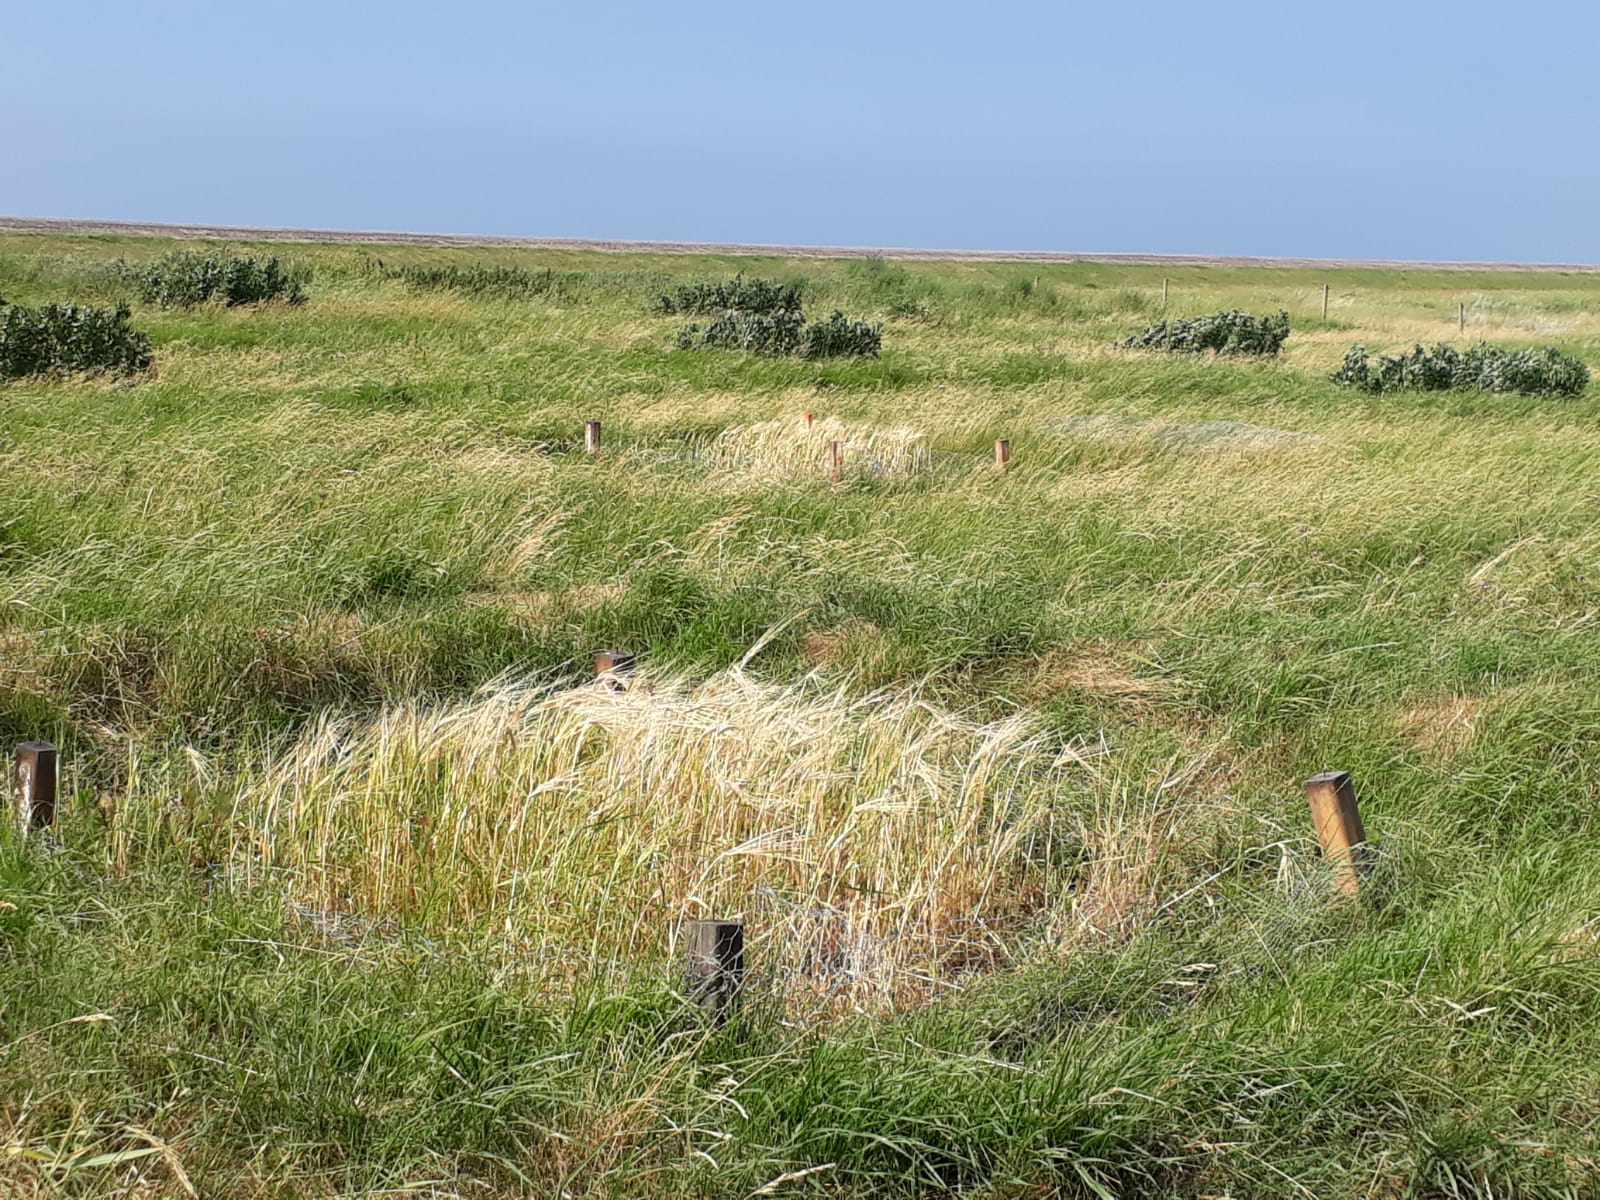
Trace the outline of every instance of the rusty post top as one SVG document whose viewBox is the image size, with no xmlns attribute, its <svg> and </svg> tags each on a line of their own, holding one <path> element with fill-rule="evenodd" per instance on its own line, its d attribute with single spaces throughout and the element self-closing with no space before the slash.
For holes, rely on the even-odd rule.
<svg viewBox="0 0 1600 1200">
<path fill-rule="evenodd" d="M 1319 785 L 1329 785 L 1339 788 L 1349 781 L 1349 772 L 1345 771 L 1334 770 L 1319 773 L 1308 778 L 1304 782 L 1304 786 L 1309 787 Z"/>
</svg>

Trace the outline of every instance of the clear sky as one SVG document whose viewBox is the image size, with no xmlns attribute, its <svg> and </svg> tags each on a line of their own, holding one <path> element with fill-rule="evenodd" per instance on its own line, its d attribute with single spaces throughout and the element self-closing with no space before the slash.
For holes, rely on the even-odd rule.
<svg viewBox="0 0 1600 1200">
<path fill-rule="evenodd" d="M 0 0 L 0 214 L 212 223 L 555 236 L 853 245 L 1599 262 L 1600 7 L 1584 0 L 1451 3 L 1351 0 L 1196 3 L 724 3 L 458 3 L 210 0 Z"/>
</svg>

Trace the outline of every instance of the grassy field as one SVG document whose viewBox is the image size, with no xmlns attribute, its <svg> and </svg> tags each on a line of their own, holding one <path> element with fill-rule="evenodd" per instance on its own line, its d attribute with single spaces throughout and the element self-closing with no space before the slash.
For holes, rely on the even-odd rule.
<svg viewBox="0 0 1600 1200">
<path fill-rule="evenodd" d="M 1585 1197 L 1600 1190 L 1600 387 L 1577 401 L 1462 394 L 1364 396 L 1326 380 L 1353 341 L 1381 351 L 1468 335 L 1514 346 L 1555 344 L 1600 368 L 1600 275 L 889 263 L 313 245 L 269 248 L 315 270 L 305 305 L 134 311 L 157 345 L 153 378 L 9 382 L 0 397 L 0 734 L 62 746 L 64 814 L 45 839 L 0 834 L 0 1196 Z M 673 348 L 680 319 L 653 312 L 658 291 L 739 271 L 805 282 L 808 309 L 883 321 L 880 359 L 812 362 Z M 160 239 L 0 234 L 0 293 L 15 303 L 116 298 L 110 263 L 165 254 Z M 1278 361 L 1164 358 L 1110 345 L 1164 312 L 1174 314 L 1287 308 L 1295 329 Z M 714 1030 L 677 996 L 683 918 L 743 918 L 752 968 L 741 1019 Z M 1378 859 L 1361 904 L 1335 903 L 1299 783 L 1330 767 L 1353 772 Z M 453 262 L 549 269 L 541 295 L 505 300 L 408 287 L 388 270 Z M 638 677 L 620 693 L 589 683 L 595 651 L 637 651 Z M 846 442 L 845 479 L 828 482 L 824 445 Z M 586 419 L 605 423 L 602 454 L 582 452 Z M 992 469 L 997 437 L 1012 440 L 1012 469 Z"/>
</svg>

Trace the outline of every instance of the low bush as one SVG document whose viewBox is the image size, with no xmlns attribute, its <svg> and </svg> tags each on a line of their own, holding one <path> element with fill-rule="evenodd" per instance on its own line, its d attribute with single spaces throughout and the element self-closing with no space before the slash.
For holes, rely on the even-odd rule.
<svg viewBox="0 0 1600 1200">
<path fill-rule="evenodd" d="M 681 350 L 699 347 L 741 350 L 771 356 L 797 355 L 808 358 L 852 356 L 876 357 L 881 350 L 881 327 L 834 312 L 825 322 L 809 323 L 801 308 L 802 288 L 798 282 L 784 283 L 739 275 L 730 280 L 691 284 L 658 296 L 656 310 L 666 313 L 719 313 L 709 324 L 692 323 L 679 331 L 676 343 Z"/>
<path fill-rule="evenodd" d="M 655 302 L 657 311 L 669 314 L 705 314 L 731 312 L 758 314 L 796 314 L 800 312 L 802 301 L 802 285 L 795 281 L 786 283 L 758 278 L 747 278 L 740 274 L 729 280 L 701 282 L 680 286 L 673 292 L 660 294 Z"/>
<path fill-rule="evenodd" d="M 1158 321 L 1119 343 L 1125 348 L 1159 350 L 1184 353 L 1214 352 L 1219 354 L 1272 356 L 1278 353 L 1290 333 L 1288 313 L 1281 310 L 1277 316 L 1261 316 L 1240 311 L 1221 312 L 1195 317 Z"/>
<path fill-rule="evenodd" d="M 196 252 L 176 251 L 143 268 L 126 268 L 135 277 L 142 300 L 163 307 L 191 307 L 219 298 L 229 307 L 278 299 L 291 305 L 305 301 L 304 285 L 309 279 L 308 269 L 288 266 L 275 257 L 263 258 L 234 255 L 221 256 Z"/>
<path fill-rule="evenodd" d="M 1589 383 L 1589 370 L 1581 360 L 1550 347 L 1511 350 L 1481 342 L 1463 352 L 1443 342 L 1429 351 L 1419 344 L 1399 355 L 1379 355 L 1375 366 L 1363 344 L 1353 346 L 1331 379 L 1338 384 L 1375 394 L 1393 391 L 1477 390 L 1482 392 L 1574 396 L 1582 393 Z"/>
<path fill-rule="evenodd" d="M 809 324 L 800 312 L 757 314 L 729 311 L 707 325 L 691 324 L 679 332 L 677 342 L 679 349 L 701 347 L 740 350 L 774 357 L 794 355 L 807 358 L 859 356 L 876 358 L 881 348 L 881 330 L 879 326 L 851 319 L 836 311 L 826 321 Z"/>
<path fill-rule="evenodd" d="M 805 327 L 802 353 L 809 358 L 858 356 L 863 357 L 875 357 L 880 353 L 882 339 L 880 326 L 849 318 L 836 309 L 826 321 L 809 324 Z"/>
<path fill-rule="evenodd" d="M 401 281 L 414 289 L 428 291 L 455 291 L 475 297 L 498 299 L 523 299 L 564 296 L 572 277 L 567 273 L 558 273 L 550 269 L 539 270 L 515 266 L 448 265 L 444 266 L 409 266 L 383 269 L 384 277 Z"/>
<path fill-rule="evenodd" d="M 128 325 L 129 311 L 126 306 L 106 309 L 68 303 L 48 304 L 35 308 L 9 306 L 0 298 L 0 379 L 55 373 L 105 372 L 124 374 L 146 370 L 153 360 L 149 337 Z"/>
<path fill-rule="evenodd" d="M 798 312 L 780 311 L 768 314 L 728 311 L 707 325 L 691 324 L 679 332 L 678 347 L 685 349 L 699 347 L 741 350 L 771 356 L 784 356 L 797 353 L 804 344 L 804 317 Z"/>
</svg>

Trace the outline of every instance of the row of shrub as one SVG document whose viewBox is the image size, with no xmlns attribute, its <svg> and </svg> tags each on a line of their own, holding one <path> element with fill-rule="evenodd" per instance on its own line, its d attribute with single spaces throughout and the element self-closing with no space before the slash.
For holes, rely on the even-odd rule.
<svg viewBox="0 0 1600 1200">
<path fill-rule="evenodd" d="M 1589 370 L 1581 360 L 1551 347 L 1511 350 L 1481 342 L 1461 352 L 1448 343 L 1439 343 L 1430 351 L 1419 344 L 1398 355 L 1379 355 L 1374 365 L 1364 345 L 1358 343 L 1347 353 L 1341 366 L 1330 378 L 1338 384 L 1374 394 L 1396 391 L 1478 390 L 1482 392 L 1574 396 L 1588 388 Z"/>
<path fill-rule="evenodd" d="M 1221 355 L 1248 355 L 1273 356 L 1279 353 L 1290 332 L 1288 312 L 1281 310 L 1277 316 L 1261 316 L 1240 311 L 1219 312 L 1200 316 L 1158 321 L 1119 343 L 1124 348 L 1158 350 L 1181 353 L 1214 352 Z"/>
<path fill-rule="evenodd" d="M 834 357 L 876 357 L 882 349 L 881 326 L 850 318 L 836 309 L 825 321 L 809 322 L 802 309 L 802 285 L 747 277 L 740 274 L 731 279 L 691 283 L 657 297 L 656 311 L 671 313 L 720 314 L 707 324 L 691 323 L 679 331 L 676 342 L 680 349 L 705 348 L 732 349 L 769 356 Z"/>
<path fill-rule="evenodd" d="M 798 356 L 808 358 L 841 357 L 876 357 L 881 351 L 881 326 L 849 318 L 837 310 L 822 322 L 808 322 L 800 312 L 749 313 L 730 311 L 704 326 L 694 322 L 680 331 L 676 340 L 679 349 L 710 348 L 739 350 L 770 356 Z"/>
<path fill-rule="evenodd" d="M 153 360 L 150 338 L 130 326 L 127 306 L 105 309 L 69 303 L 53 303 L 34 308 L 9 305 L 0 298 L 0 379 L 57 373 L 107 372 L 125 374 L 148 370 Z"/>
<path fill-rule="evenodd" d="M 797 282 L 782 282 L 746 277 L 741 274 L 727 280 L 694 282 L 658 296 L 655 305 L 658 313 L 700 315 L 715 313 L 737 312 L 755 314 L 799 314 L 802 307 L 802 285 Z"/>
<path fill-rule="evenodd" d="M 307 267 L 285 264 L 276 257 L 259 258 L 245 255 L 220 255 L 188 251 L 175 251 L 154 262 L 137 268 L 121 262 L 118 270 L 134 284 L 142 301 L 165 308 L 192 307 L 218 299 L 229 307 L 276 300 L 296 306 L 306 300 L 305 285 L 311 276 Z"/>
<path fill-rule="evenodd" d="M 453 291 L 479 298 L 504 299 L 525 299 L 562 296 L 574 276 L 549 269 L 539 270 L 510 265 L 492 266 L 470 265 L 384 267 L 380 259 L 378 266 L 385 278 L 398 280 L 419 291 Z"/>
</svg>

